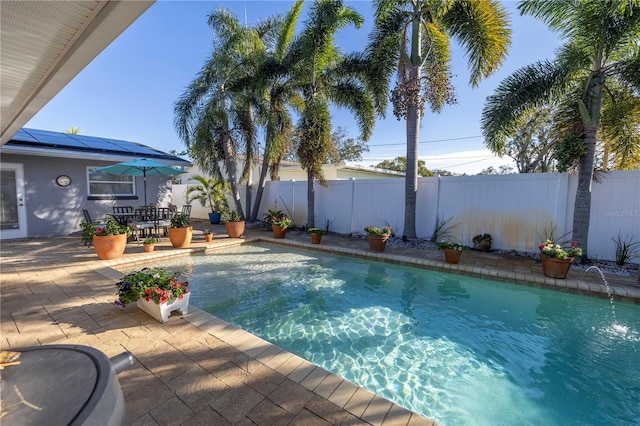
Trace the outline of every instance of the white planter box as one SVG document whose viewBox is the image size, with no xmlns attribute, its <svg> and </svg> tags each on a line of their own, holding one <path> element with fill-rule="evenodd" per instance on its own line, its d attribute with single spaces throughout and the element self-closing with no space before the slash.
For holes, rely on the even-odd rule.
<svg viewBox="0 0 640 426">
<path fill-rule="evenodd" d="M 154 318 L 163 323 L 166 323 L 171 312 L 178 310 L 183 315 L 188 313 L 189 301 L 191 293 L 185 293 L 182 299 L 176 299 L 168 303 L 156 304 L 153 300 L 147 301 L 141 298 L 137 300 L 137 306 Z"/>
</svg>

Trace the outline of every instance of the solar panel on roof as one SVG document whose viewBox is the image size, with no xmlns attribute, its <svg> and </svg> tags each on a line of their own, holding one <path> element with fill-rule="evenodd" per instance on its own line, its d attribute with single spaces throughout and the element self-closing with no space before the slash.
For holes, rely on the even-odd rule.
<svg viewBox="0 0 640 426">
<path fill-rule="evenodd" d="M 60 146 L 80 148 L 88 148 L 88 146 L 72 138 L 65 136 L 59 136 L 48 136 L 46 140 L 41 140 L 41 142 L 51 145 Z"/>
<path fill-rule="evenodd" d="M 40 130 L 34 129 L 29 129 L 26 131 L 39 141 L 43 142 L 42 139 L 50 137 L 51 136 L 58 135 L 61 133 Z"/>
<path fill-rule="evenodd" d="M 164 153 L 135 143 L 123 143 L 123 141 L 114 141 L 114 144 L 118 146 L 121 149 L 126 150 L 133 153 L 144 155 L 165 155 Z"/>
<path fill-rule="evenodd" d="M 141 144 L 136 142 L 88 136 L 84 135 L 75 135 L 36 129 L 22 128 L 16 134 L 7 144 L 26 145 L 31 145 L 41 150 L 45 150 L 52 146 L 73 151 L 109 153 L 114 154 L 123 154 L 129 156 L 149 157 L 165 159 L 181 163 L 188 164 L 189 162 L 174 156 Z"/>
<path fill-rule="evenodd" d="M 15 140 L 23 141 L 28 142 L 38 142 L 38 140 L 36 139 L 30 134 L 22 129 L 20 129 L 13 138 Z"/>
</svg>

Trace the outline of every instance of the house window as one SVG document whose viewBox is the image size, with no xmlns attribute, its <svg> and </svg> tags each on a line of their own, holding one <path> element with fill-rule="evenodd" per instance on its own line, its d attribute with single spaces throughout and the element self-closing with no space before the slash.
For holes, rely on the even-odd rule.
<svg viewBox="0 0 640 426">
<path fill-rule="evenodd" d="M 135 196 L 135 182 L 133 176 L 116 175 L 95 170 L 95 168 L 88 168 L 88 176 L 89 196 Z"/>
</svg>

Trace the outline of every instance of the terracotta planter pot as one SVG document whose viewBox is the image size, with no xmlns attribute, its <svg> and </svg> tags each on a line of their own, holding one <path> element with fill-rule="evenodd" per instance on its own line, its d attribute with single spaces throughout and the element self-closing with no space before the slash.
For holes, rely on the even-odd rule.
<svg viewBox="0 0 640 426">
<path fill-rule="evenodd" d="M 388 235 L 368 235 L 368 241 L 370 250 L 377 252 L 383 252 L 386 247 L 386 243 L 389 237 Z"/>
<path fill-rule="evenodd" d="M 127 242 L 127 234 L 118 234 L 120 235 L 108 236 L 93 236 L 92 242 L 97 255 L 102 260 L 116 259 L 123 256 Z"/>
<path fill-rule="evenodd" d="M 450 264 L 458 264 L 462 251 L 446 248 L 444 249 L 443 249 L 445 257 L 445 261 Z"/>
<path fill-rule="evenodd" d="M 212 242 L 213 238 L 213 234 L 204 234 L 204 236 L 205 242 L 209 243 Z"/>
<path fill-rule="evenodd" d="M 272 229 L 274 238 L 285 238 L 286 234 L 287 227 L 283 227 L 275 225 L 272 225 Z"/>
<path fill-rule="evenodd" d="M 168 233 L 170 241 L 173 247 L 178 248 L 185 248 L 189 247 L 192 239 L 192 228 L 190 225 L 189 227 L 179 228 L 168 228 Z"/>
<path fill-rule="evenodd" d="M 239 238 L 244 233 L 245 227 L 245 221 L 240 221 L 236 222 L 226 222 L 225 224 L 225 228 L 227 233 L 230 238 Z"/>
<path fill-rule="evenodd" d="M 321 233 L 310 233 L 311 241 L 312 244 L 319 244 L 321 243 L 322 235 Z"/>
<path fill-rule="evenodd" d="M 155 245 L 153 244 L 144 244 L 143 242 L 143 246 L 144 252 L 153 252 L 154 250 Z"/>
<path fill-rule="evenodd" d="M 551 278 L 561 279 L 565 279 L 568 273 L 571 264 L 574 260 L 574 258 L 561 259 L 557 258 L 550 257 L 544 254 L 540 254 L 540 258 L 544 275 Z"/>
</svg>

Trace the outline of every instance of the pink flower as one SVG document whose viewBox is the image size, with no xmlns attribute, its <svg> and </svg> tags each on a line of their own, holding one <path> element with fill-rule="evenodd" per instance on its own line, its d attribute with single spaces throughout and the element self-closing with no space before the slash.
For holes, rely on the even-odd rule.
<svg viewBox="0 0 640 426">
<path fill-rule="evenodd" d="M 103 229 L 104 228 L 96 228 L 96 233 L 102 233 Z"/>
<path fill-rule="evenodd" d="M 152 291 L 148 288 L 146 289 L 145 290 L 145 295 L 149 295 L 151 292 Z"/>
<path fill-rule="evenodd" d="M 159 303 L 163 303 L 166 302 L 166 298 L 164 297 L 160 297 L 159 302 Z"/>
<path fill-rule="evenodd" d="M 157 288 L 155 290 L 156 295 L 157 294 L 162 294 L 163 292 L 161 289 Z"/>
<path fill-rule="evenodd" d="M 578 243 L 576 242 L 578 241 L 574 241 L 571 243 L 571 247 L 576 247 Z"/>
</svg>

